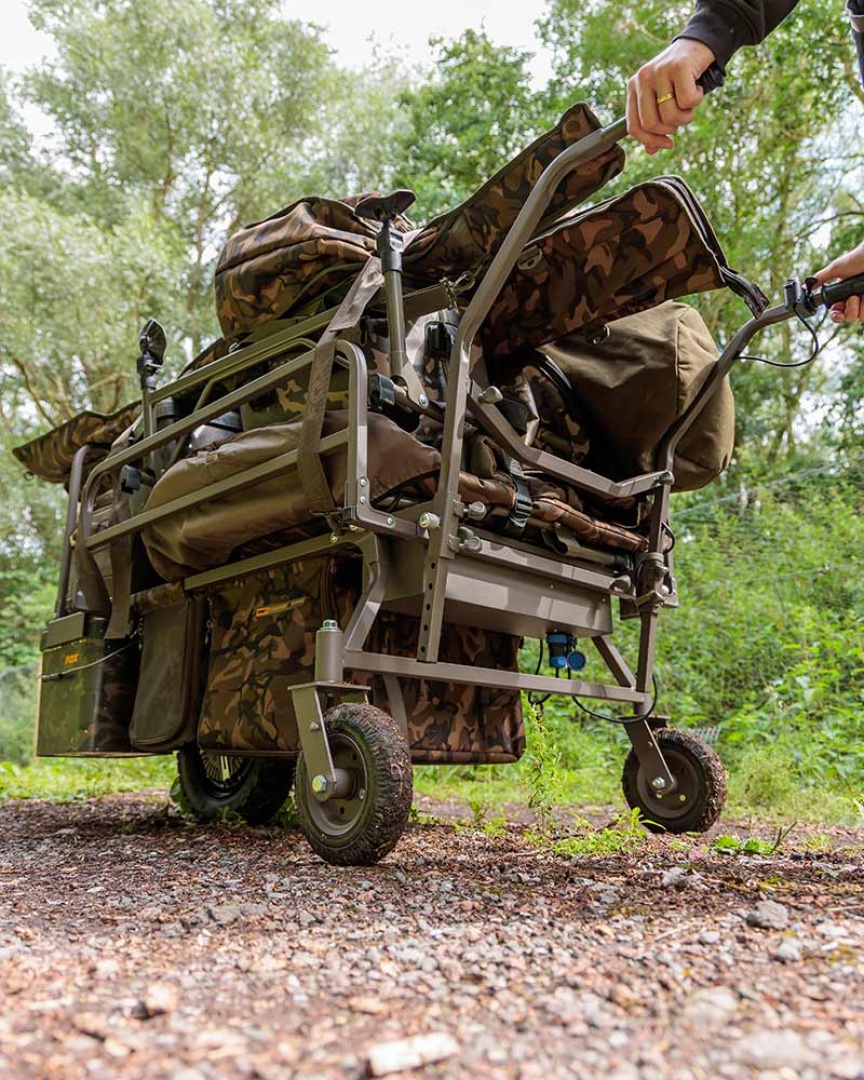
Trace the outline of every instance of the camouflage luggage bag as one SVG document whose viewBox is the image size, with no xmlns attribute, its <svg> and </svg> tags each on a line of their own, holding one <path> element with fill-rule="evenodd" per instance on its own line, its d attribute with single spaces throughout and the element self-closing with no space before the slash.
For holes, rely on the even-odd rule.
<svg viewBox="0 0 864 1080">
<path fill-rule="evenodd" d="M 294 563 L 223 587 L 210 598 L 211 639 L 207 683 L 198 731 L 199 744 L 206 750 L 298 756 L 300 745 L 290 687 L 312 680 L 315 633 L 327 618 L 346 628 L 360 593 L 360 569 L 356 558 L 325 556 Z M 371 683 L 371 702 L 403 719 L 414 763 L 514 763 L 524 751 L 525 737 L 519 691 L 457 685 L 433 679 L 397 679 L 397 686 L 382 678 L 348 673 L 354 681 Z M 507 634 L 450 627 L 446 633 L 445 661 L 494 667 L 515 672 L 519 640 Z M 380 615 L 369 643 L 370 649 L 408 657 L 416 648 L 419 619 L 391 612 Z M 401 692 L 403 709 L 393 697 Z"/>
</svg>

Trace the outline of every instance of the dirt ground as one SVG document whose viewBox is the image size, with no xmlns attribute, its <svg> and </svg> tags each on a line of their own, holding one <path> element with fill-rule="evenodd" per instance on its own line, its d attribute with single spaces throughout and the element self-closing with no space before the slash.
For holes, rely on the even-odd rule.
<svg viewBox="0 0 864 1080">
<path fill-rule="evenodd" d="M 651 839 L 632 854 L 600 857 L 556 856 L 529 844 L 518 827 L 496 837 L 442 823 L 412 825 L 394 853 L 373 869 L 333 869 L 318 861 L 296 829 L 190 827 L 162 797 L 121 795 L 62 805 L 38 801 L 0 803 L 0 1074 L 4 1077 L 110 1077 L 187 1080 L 233 1077 L 306 1080 L 384 1075 L 415 1077 L 602 1077 L 606 1080 L 736 1077 L 864 1077 L 864 831 L 837 833 L 829 853 L 786 849 L 770 857 L 719 855 L 698 843 Z"/>
</svg>

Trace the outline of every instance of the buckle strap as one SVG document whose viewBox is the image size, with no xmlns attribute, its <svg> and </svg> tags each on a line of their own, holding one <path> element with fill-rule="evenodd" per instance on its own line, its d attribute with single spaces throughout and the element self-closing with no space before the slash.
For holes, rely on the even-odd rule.
<svg viewBox="0 0 864 1080">
<path fill-rule="evenodd" d="M 507 535 L 518 537 L 523 534 L 533 507 L 533 501 L 530 495 L 528 485 L 520 462 L 514 458 L 506 458 L 505 463 L 514 486 L 515 497 L 513 506 L 504 530 Z"/>
</svg>

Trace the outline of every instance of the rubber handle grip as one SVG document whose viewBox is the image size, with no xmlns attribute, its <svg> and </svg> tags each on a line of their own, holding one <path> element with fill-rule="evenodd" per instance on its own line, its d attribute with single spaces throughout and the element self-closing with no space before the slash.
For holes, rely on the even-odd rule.
<svg viewBox="0 0 864 1080">
<path fill-rule="evenodd" d="M 714 61 L 697 80 L 697 85 L 701 87 L 706 95 L 711 92 L 722 87 L 725 82 L 725 76 L 721 68 Z"/>
<path fill-rule="evenodd" d="M 821 296 L 822 302 L 826 307 L 830 307 L 836 303 L 844 302 L 851 297 L 859 295 L 864 296 L 864 272 L 832 284 L 823 286 Z"/>
</svg>

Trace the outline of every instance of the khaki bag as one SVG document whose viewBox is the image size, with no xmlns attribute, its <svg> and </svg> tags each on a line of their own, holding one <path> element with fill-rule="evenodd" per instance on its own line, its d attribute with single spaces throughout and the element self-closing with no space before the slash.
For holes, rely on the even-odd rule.
<svg viewBox="0 0 864 1080">
<path fill-rule="evenodd" d="M 594 466 L 615 480 L 654 470 L 658 444 L 699 391 L 718 357 L 717 347 L 701 315 L 689 305 L 669 301 L 653 309 L 610 323 L 608 339 L 591 347 L 580 337 L 566 338 L 541 350 L 562 370 L 573 389 L 583 415 L 590 428 L 590 450 L 583 460 L 586 467 Z M 676 491 L 693 490 L 706 485 L 727 467 L 734 447 L 735 420 L 733 395 L 727 378 L 710 399 L 679 443 L 673 465 Z"/>
</svg>

